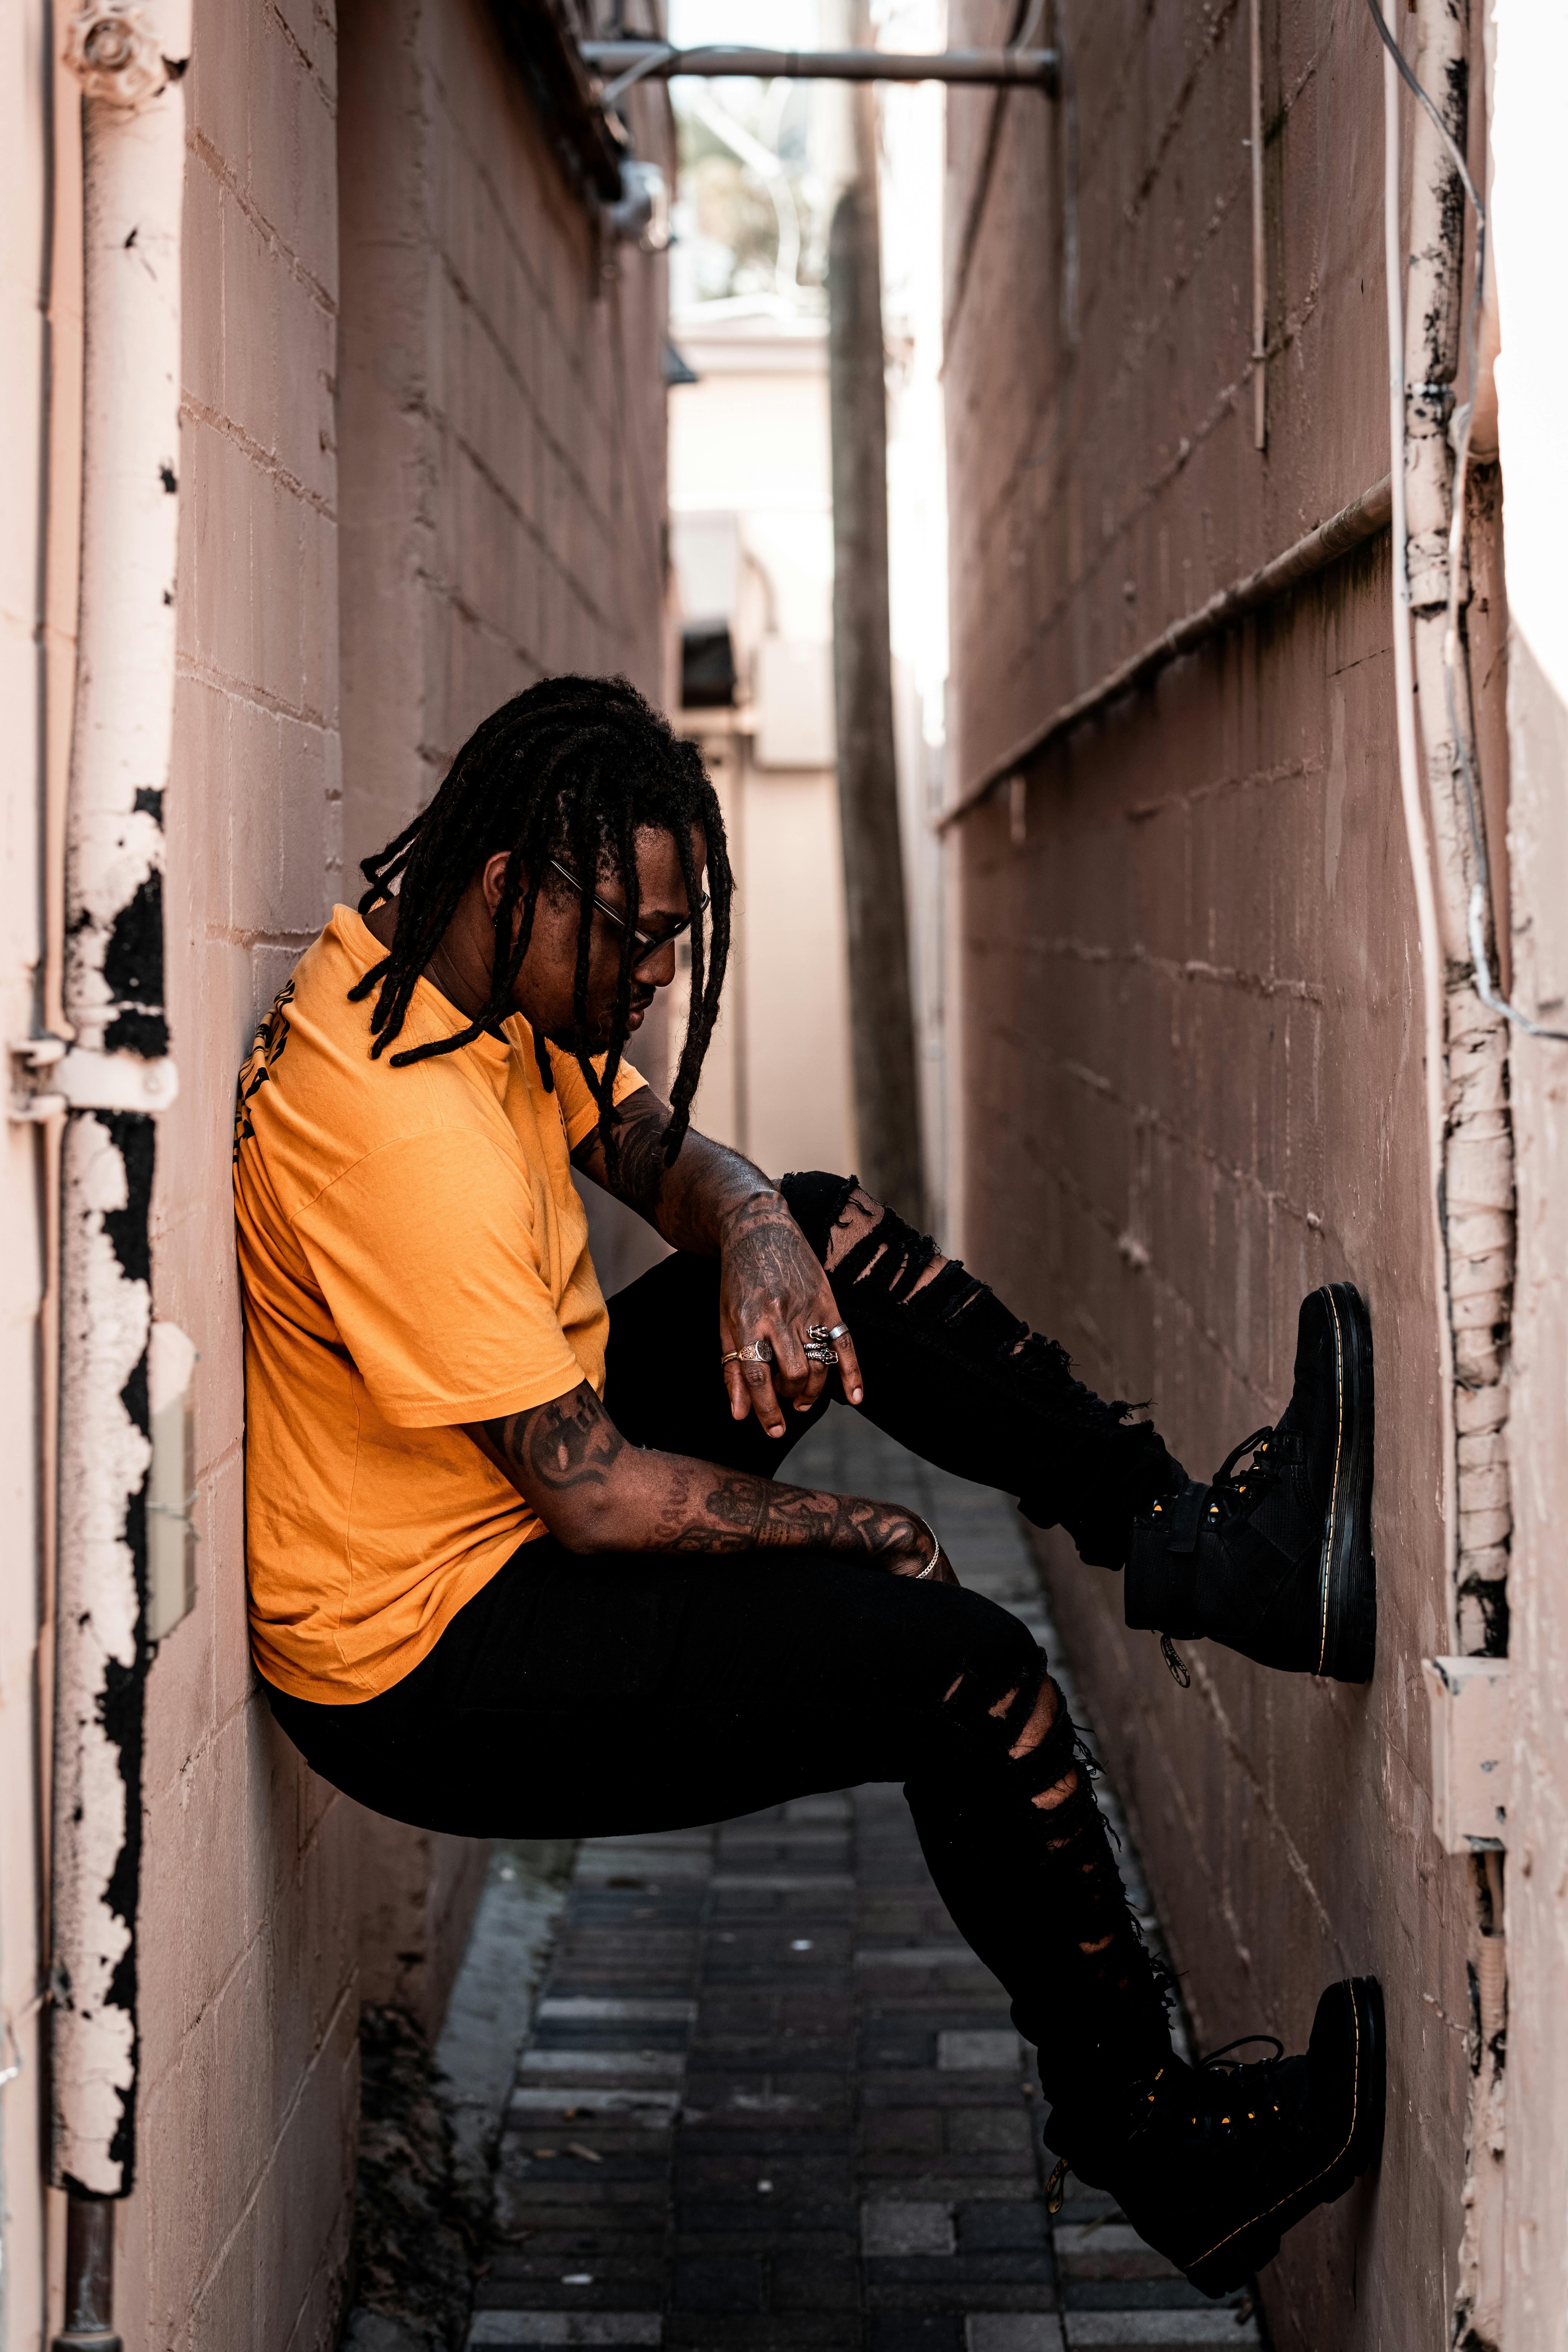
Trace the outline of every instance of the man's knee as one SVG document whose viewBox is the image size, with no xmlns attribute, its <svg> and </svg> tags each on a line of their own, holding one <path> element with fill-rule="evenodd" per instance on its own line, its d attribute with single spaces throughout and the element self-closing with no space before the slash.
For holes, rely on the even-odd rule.
<svg viewBox="0 0 1568 2352">
<path fill-rule="evenodd" d="M 962 1586 L 940 1586 L 911 1580 L 891 1580 L 900 1598 L 895 1603 L 906 1629 L 931 1662 L 930 1694 L 942 1705 L 952 1700 L 962 1685 L 963 1700 L 956 1713 L 987 1712 L 1005 1696 L 1037 1682 L 1044 1666 L 1037 1643 L 1023 1622 L 989 1597 Z M 901 1600 L 906 1587 L 910 1596 L 907 1605 Z"/>
<path fill-rule="evenodd" d="M 859 1190 L 858 1178 L 820 1170 L 788 1173 L 781 1181 L 781 1190 L 786 1204 L 819 1260 L 826 1266 L 832 1234 L 852 1196 Z"/>
<path fill-rule="evenodd" d="M 781 1184 L 784 1199 L 841 1297 L 852 1287 L 865 1285 L 865 1291 L 895 1304 L 905 1303 L 947 1272 L 966 1296 L 984 1287 L 942 1256 L 935 1243 L 868 1192 L 855 1175 L 846 1177 L 826 1171 L 808 1171 L 786 1176 Z"/>
</svg>

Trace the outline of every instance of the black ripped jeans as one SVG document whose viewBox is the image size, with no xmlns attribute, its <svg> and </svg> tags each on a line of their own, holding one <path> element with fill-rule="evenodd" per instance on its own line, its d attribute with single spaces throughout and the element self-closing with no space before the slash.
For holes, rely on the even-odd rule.
<svg viewBox="0 0 1568 2352">
<path fill-rule="evenodd" d="M 484 1836 L 587 1835 L 672 1828 L 755 1811 L 807 1793 L 885 1779 L 903 1781 L 928 1861 L 956 1925 L 1007 1988 L 1053 2096 L 1106 2057 L 1132 2069 L 1165 2050 L 1163 1989 L 1127 1909 L 1089 1780 L 1089 1761 L 1026 1626 L 979 1593 L 885 1574 L 820 1550 L 771 1550 L 729 1556 L 574 1555 L 549 1536 L 520 1548 L 405 1679 L 369 1702 L 328 1707 L 268 1691 L 276 1717 L 317 1772 L 371 1809 L 435 1830 Z M 865 1376 L 867 1415 L 939 1467 L 1015 1494 L 1037 1524 L 1066 1523 L 1088 1558 L 1121 1564 L 1131 1516 L 1182 1476 L 1156 1435 L 1075 1382 L 1060 1348 L 1031 1332 L 955 1262 L 917 1288 L 935 1248 L 887 1210 L 830 1274 Z M 637 1443 L 770 1475 L 823 1411 L 788 1415 L 784 1439 L 733 1419 L 715 1365 L 719 1269 L 714 1262 L 676 1255 L 613 1299 L 605 1402 L 622 1433 Z M 791 1209 L 823 1261 L 855 1180 L 812 1173 L 784 1180 Z"/>
</svg>

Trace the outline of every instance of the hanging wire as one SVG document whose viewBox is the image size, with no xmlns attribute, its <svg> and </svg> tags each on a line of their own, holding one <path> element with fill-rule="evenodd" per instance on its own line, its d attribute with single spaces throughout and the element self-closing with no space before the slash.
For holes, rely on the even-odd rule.
<svg viewBox="0 0 1568 2352">
<path fill-rule="evenodd" d="M 1460 586 L 1465 549 L 1465 514 L 1473 409 L 1479 377 L 1478 322 L 1485 295 L 1488 215 L 1459 147 L 1435 102 L 1406 61 L 1383 15 L 1380 0 L 1365 0 L 1380 38 L 1401 76 L 1434 124 L 1456 170 L 1476 218 L 1476 259 L 1464 332 L 1470 398 L 1455 409 L 1449 430 L 1456 458 L 1449 533 L 1447 606 L 1444 643 L 1445 698 L 1462 783 L 1474 866 L 1468 907 L 1468 933 L 1477 992 L 1483 1003 L 1531 1036 L 1568 1043 L 1568 1032 L 1536 1023 L 1494 986 L 1487 936 L 1490 898 L 1490 871 L 1473 744 L 1459 720 L 1457 681 L 1460 653 L 1459 623 Z M 1400 584 L 1407 604 L 1408 579 Z"/>
</svg>

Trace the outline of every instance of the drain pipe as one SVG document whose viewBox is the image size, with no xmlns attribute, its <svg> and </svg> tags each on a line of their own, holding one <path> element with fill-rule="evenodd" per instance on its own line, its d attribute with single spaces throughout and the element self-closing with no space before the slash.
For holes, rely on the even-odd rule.
<svg viewBox="0 0 1568 2352">
<path fill-rule="evenodd" d="M 1447 1617 L 1455 1655 L 1425 1663 L 1433 1712 L 1434 1825 L 1447 1851 L 1467 1857 L 1470 1876 L 1471 2078 L 1453 2342 L 1475 2352 L 1497 2346 L 1501 2326 L 1507 1986 L 1504 1863 L 1507 1790 L 1497 1786 L 1497 1759 L 1507 1755 L 1508 1553 L 1511 1527 L 1507 1438 L 1509 1354 L 1514 1257 L 1514 1162 L 1508 1095 L 1508 1007 L 1495 995 L 1484 824 L 1475 777 L 1469 681 L 1460 617 L 1465 602 L 1465 471 L 1471 408 L 1455 409 L 1463 274 L 1468 73 L 1466 15 L 1444 0 L 1418 0 L 1415 75 L 1397 55 L 1378 0 L 1368 0 L 1384 43 L 1386 259 L 1389 286 L 1396 697 L 1401 780 L 1420 920 L 1436 1227 L 1436 1272 L 1439 1303 Z M 1416 81 L 1408 239 L 1400 234 L 1400 79 Z M 1468 403 L 1479 389 L 1473 336 Z M 1478 205 L 1478 274 L 1484 249 Z"/>
<path fill-rule="evenodd" d="M 58 1561 L 51 1888 L 51 2179 L 69 2194 L 65 2326 L 58 2352 L 112 2352 L 113 2205 L 133 2187 L 138 2053 L 136 1937 L 146 1633 L 151 1207 L 154 1119 L 176 1094 L 164 1007 L 162 877 L 174 696 L 184 110 L 180 81 L 189 51 L 190 0 L 100 0 L 69 18 L 64 55 L 82 84 L 85 343 L 80 604 L 66 851 L 66 1012 L 75 1042 L 43 1036 L 24 1051 L 36 1117 L 63 1111 Z"/>
</svg>

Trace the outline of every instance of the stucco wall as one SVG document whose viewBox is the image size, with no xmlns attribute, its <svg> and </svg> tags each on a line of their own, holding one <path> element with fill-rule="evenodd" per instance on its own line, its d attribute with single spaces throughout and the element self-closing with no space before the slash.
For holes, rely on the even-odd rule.
<svg viewBox="0 0 1568 2352">
<path fill-rule="evenodd" d="M 1447 2342 L 1459 2231 L 1466 2096 L 1465 1865 L 1434 1848 L 1421 1656 L 1447 1646 L 1416 936 L 1395 769 L 1386 536 L 1067 738 L 961 826 L 967 1258 L 1070 1350 L 1097 1388 L 1142 1399 L 1200 1477 L 1289 1396 L 1298 1299 L 1318 1281 L 1349 1276 L 1369 1298 L 1378 1351 L 1379 1673 L 1368 1691 L 1269 1675 L 1209 1645 L 1194 1648 L 1192 1690 L 1177 1691 L 1151 1637 L 1123 1631 L 1121 1580 L 1083 1568 L 1059 1534 L 1043 1546 L 1060 1620 L 1137 1822 L 1202 2045 L 1261 2027 L 1300 2047 L 1321 1985 L 1355 1969 L 1382 1975 L 1390 2001 L 1390 2119 L 1382 2174 L 1294 2233 L 1263 2281 L 1270 2324 L 1282 2348 Z M 1009 99 L 965 281 L 959 268 L 985 148 L 988 101 L 955 99 L 950 111 L 950 436 L 954 542 L 956 790 L 1128 654 L 1347 504 L 1387 472 L 1380 67 L 1363 8 L 1341 0 L 1263 11 L 1268 448 L 1254 446 L 1248 20 L 1245 5 L 1142 7 L 1061 7 L 1073 94 L 1054 110 Z M 953 37 L 1001 37 L 1001 10 L 963 10 Z"/>
</svg>

